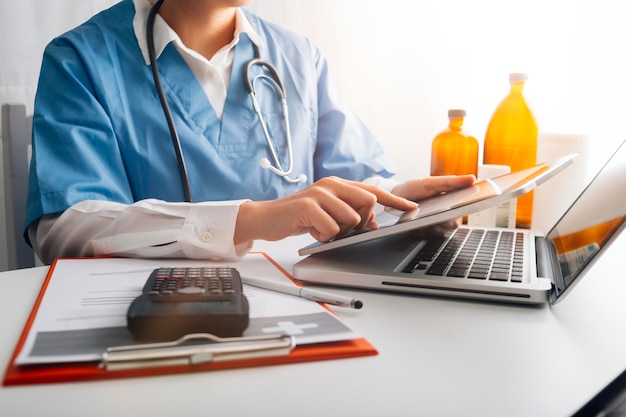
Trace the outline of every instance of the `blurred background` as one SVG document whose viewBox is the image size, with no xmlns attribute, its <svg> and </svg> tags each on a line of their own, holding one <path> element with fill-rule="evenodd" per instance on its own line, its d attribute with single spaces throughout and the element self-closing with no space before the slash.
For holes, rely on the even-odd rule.
<svg viewBox="0 0 626 417">
<path fill-rule="evenodd" d="M 590 173 L 594 173 L 625 137 L 624 119 L 626 91 L 626 60 L 623 53 L 626 35 L 621 2 L 610 0 L 528 0 L 523 2 L 510 0 L 321 0 L 253 0 L 249 8 L 266 19 L 308 36 L 328 58 L 333 76 L 349 101 L 380 140 L 395 162 L 401 179 L 428 175 L 430 168 L 430 144 L 434 136 L 448 125 L 447 109 L 458 108 L 467 110 L 464 127 L 482 143 L 491 114 L 509 90 L 508 74 L 512 72 L 525 72 L 530 76 L 524 92 L 533 109 L 542 133 L 583 134 L 589 137 L 589 153 L 585 157 Z M 52 38 L 81 23 L 97 12 L 117 2 L 113 0 L 0 0 L 0 103 L 24 103 L 31 114 L 43 49 Z M 6 243 L 0 238 L 0 271 L 6 263 Z M 4 207 L 0 206 L 0 236 L 4 236 Z M 0 196 L 5 194 L 0 180 Z"/>
</svg>

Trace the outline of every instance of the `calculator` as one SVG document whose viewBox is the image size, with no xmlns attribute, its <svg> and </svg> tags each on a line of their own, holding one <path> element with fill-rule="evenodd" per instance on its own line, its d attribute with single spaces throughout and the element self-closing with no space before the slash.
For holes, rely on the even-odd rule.
<svg viewBox="0 0 626 417">
<path fill-rule="evenodd" d="M 243 292 L 241 277 L 237 269 L 230 267 L 160 267 L 152 271 L 143 288 L 142 294 L 133 301 L 127 310 L 127 327 L 137 341 L 166 341 L 175 340 L 186 335 L 196 333 L 207 333 L 222 337 L 241 336 L 249 323 L 249 303 Z"/>
</svg>

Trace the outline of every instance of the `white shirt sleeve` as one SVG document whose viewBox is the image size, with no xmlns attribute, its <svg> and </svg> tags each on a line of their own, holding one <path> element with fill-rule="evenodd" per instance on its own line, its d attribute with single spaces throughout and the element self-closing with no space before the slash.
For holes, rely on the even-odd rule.
<svg viewBox="0 0 626 417">
<path fill-rule="evenodd" d="M 46 215 L 28 231 L 37 254 L 43 262 L 50 263 L 53 259 L 61 257 L 121 256 L 152 258 L 181 258 L 218 260 L 240 258 L 251 249 L 252 243 L 235 246 L 233 240 L 239 205 L 248 200 L 195 203 L 171 203 L 150 199 L 129 205 L 103 201 L 88 200 L 76 204 L 59 215 Z"/>
<path fill-rule="evenodd" d="M 240 258 L 251 250 L 253 242 L 235 246 L 233 240 L 239 207 L 245 200 L 192 203 L 172 203 L 148 198 L 130 205 L 96 200 L 86 200 L 74 205 L 61 214 L 46 215 L 29 227 L 29 237 L 38 256 L 44 263 L 49 263 L 56 258 L 69 257 L 117 256 L 151 258 L 174 258 L 205 259 L 217 261 Z M 363 181 L 390 191 L 399 181 L 373 176 Z M 385 208 L 377 204 L 376 213 L 381 212 Z"/>
</svg>

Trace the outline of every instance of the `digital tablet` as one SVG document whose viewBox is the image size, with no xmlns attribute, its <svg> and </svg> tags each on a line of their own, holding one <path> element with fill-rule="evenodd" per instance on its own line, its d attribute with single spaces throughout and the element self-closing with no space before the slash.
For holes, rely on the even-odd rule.
<svg viewBox="0 0 626 417">
<path fill-rule="evenodd" d="M 551 161 L 541 163 L 531 168 L 489 179 L 478 181 L 472 186 L 456 190 L 418 201 L 419 207 L 415 210 L 397 213 L 393 210 L 385 211 L 376 215 L 376 220 L 379 225 L 379 229 L 366 231 L 355 230 L 327 242 L 317 242 L 299 250 L 299 255 L 308 255 L 388 236 L 434 225 L 494 207 L 529 192 L 573 163 L 578 154 L 570 154 Z"/>
</svg>

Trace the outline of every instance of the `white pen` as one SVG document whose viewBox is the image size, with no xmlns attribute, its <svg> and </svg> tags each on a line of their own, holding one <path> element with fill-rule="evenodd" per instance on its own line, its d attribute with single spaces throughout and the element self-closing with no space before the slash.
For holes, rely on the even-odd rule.
<svg viewBox="0 0 626 417">
<path fill-rule="evenodd" d="M 359 309 L 363 307 L 363 302 L 357 299 L 328 293 L 321 291 L 312 289 L 289 284 L 275 282 L 267 280 L 248 277 L 242 277 L 242 282 L 245 284 L 260 288 L 279 292 L 304 298 L 309 300 L 321 302 L 338 306 Z"/>
</svg>

